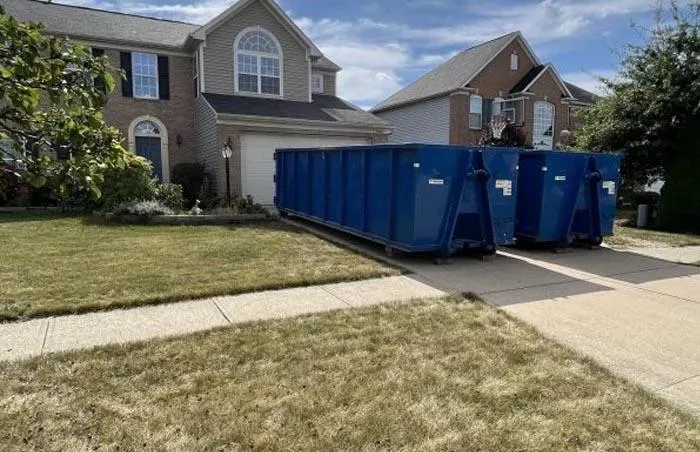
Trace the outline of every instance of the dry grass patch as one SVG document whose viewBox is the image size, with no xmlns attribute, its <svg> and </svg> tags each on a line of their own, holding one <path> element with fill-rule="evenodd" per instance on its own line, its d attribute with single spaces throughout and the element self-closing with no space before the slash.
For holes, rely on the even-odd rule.
<svg viewBox="0 0 700 452">
<path fill-rule="evenodd" d="M 0 261 L 0 320 L 56 314 L 74 313 L 89 310 L 165 302 L 211 296 L 377 277 L 398 274 L 396 270 L 353 252 L 340 248 L 312 235 L 279 223 L 235 226 L 111 226 L 88 224 L 81 218 L 50 215 L 13 215 L 0 216 L 0 247 L 3 255 Z"/>
<path fill-rule="evenodd" d="M 627 226 L 629 220 L 622 218 L 615 222 L 614 235 L 610 237 L 605 237 L 605 243 L 612 247 L 621 249 L 630 248 L 657 247 L 671 247 L 700 246 L 700 235 L 689 233 L 675 233 L 659 231 L 648 229 L 643 229 Z"/>
<path fill-rule="evenodd" d="M 513 451 L 518 450 L 615 450 L 624 451 L 699 450 L 700 428 L 698 421 L 537 334 L 534 330 L 483 304 L 438 299 L 401 307 L 381 307 L 245 325 L 187 337 L 128 346 L 113 346 L 0 366 L 0 444 L 3 450 L 202 450 L 430 451 L 435 450 Z"/>
</svg>

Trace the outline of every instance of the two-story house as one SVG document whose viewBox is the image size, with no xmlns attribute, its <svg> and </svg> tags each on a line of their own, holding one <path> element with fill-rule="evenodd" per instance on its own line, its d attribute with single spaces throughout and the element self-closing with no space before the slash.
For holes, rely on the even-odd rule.
<svg viewBox="0 0 700 452">
<path fill-rule="evenodd" d="M 121 69 L 126 76 L 109 97 L 104 113 L 106 121 L 123 132 L 130 150 L 152 161 L 157 177 L 168 182 L 173 166 L 180 162 L 202 162 L 213 177 L 220 194 L 226 185 L 222 147 L 232 142 L 231 185 L 235 193 L 252 195 L 258 202 L 269 204 L 273 201 L 274 148 L 324 146 L 385 142 L 392 130 L 387 122 L 337 97 L 336 80 L 340 68 L 326 57 L 273 0 L 240 0 L 203 26 L 185 23 L 33 0 L 0 0 L 7 14 L 25 22 L 44 23 L 49 32 L 90 46 L 94 55 L 106 55 L 115 67 Z"/>
<path fill-rule="evenodd" d="M 562 79 L 555 67 L 541 62 L 520 32 L 514 32 L 463 51 L 375 106 L 371 111 L 395 126 L 391 142 L 428 142 L 444 144 L 479 144 L 487 127 L 495 120 L 507 123 L 519 132 L 526 144 L 538 149 L 552 149 L 559 141 L 563 130 L 575 130 L 578 125 L 578 113 L 595 102 L 595 95 Z"/>
</svg>

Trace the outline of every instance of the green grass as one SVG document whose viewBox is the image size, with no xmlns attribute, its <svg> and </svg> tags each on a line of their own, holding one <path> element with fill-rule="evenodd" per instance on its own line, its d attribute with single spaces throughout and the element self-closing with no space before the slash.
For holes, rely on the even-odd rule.
<svg viewBox="0 0 700 452">
<path fill-rule="evenodd" d="M 446 299 L 392 307 L 386 306 L 231 327 L 186 337 L 37 358 L 25 362 L 0 364 L 0 450 L 151 450 L 174 451 L 246 450 L 361 451 L 390 450 L 415 451 L 460 450 L 491 451 L 557 450 L 678 451 L 700 450 L 700 425 L 697 420 L 547 339 L 501 312 L 482 304 Z"/>
<path fill-rule="evenodd" d="M 397 274 L 396 270 L 353 252 L 338 247 L 309 234 L 277 222 L 229 227 L 211 226 L 111 226 L 87 223 L 83 218 L 41 214 L 5 214 L 0 217 L 0 318 L 5 320 L 165 302 L 210 296 L 359 279 Z"/>
<path fill-rule="evenodd" d="M 617 223 L 614 229 L 614 235 L 605 239 L 605 242 L 612 247 L 620 248 L 641 247 L 668 246 L 673 247 L 696 246 L 700 246 L 700 235 L 692 234 L 674 233 L 659 231 L 648 229 L 640 229 L 622 225 Z"/>
<path fill-rule="evenodd" d="M 615 248 L 648 247 L 671 247 L 700 246 L 700 235 L 689 233 L 674 233 L 654 230 L 652 229 L 641 229 L 633 227 L 631 222 L 636 212 L 629 210 L 620 210 L 617 214 L 617 218 L 614 229 L 614 235 L 605 239 L 605 243 Z"/>
</svg>

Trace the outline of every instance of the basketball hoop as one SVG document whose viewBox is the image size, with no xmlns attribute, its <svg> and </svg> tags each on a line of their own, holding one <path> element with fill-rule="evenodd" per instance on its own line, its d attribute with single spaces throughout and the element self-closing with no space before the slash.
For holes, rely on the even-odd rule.
<svg viewBox="0 0 700 452">
<path fill-rule="evenodd" d="M 501 139 L 503 131 L 504 131 L 508 124 L 504 116 L 494 116 L 492 119 L 490 124 L 494 139 Z"/>
</svg>

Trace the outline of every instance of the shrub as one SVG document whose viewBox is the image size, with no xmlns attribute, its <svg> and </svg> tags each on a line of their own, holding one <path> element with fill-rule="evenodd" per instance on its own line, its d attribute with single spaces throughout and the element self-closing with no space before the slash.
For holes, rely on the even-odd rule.
<svg viewBox="0 0 700 452">
<path fill-rule="evenodd" d="M 204 165 L 197 163 L 179 163 L 172 169 L 172 183 L 179 184 L 182 188 L 182 196 L 189 207 L 193 206 L 197 199 L 201 199 L 205 180 L 207 174 Z"/>
<path fill-rule="evenodd" d="M 156 186 L 154 199 L 170 209 L 174 211 L 179 211 L 182 209 L 183 201 L 183 191 L 180 185 L 172 183 L 163 183 Z"/>
<path fill-rule="evenodd" d="M 248 214 L 263 214 L 267 213 L 266 209 L 259 204 L 255 202 L 251 195 L 246 195 L 248 196 L 242 197 L 236 196 L 232 201 L 233 207 L 237 213 Z"/>
<path fill-rule="evenodd" d="M 173 211 L 158 201 L 150 200 L 152 201 L 130 201 L 121 203 L 116 206 L 113 211 L 114 215 L 120 216 L 131 215 L 146 217 L 162 215 L 172 215 Z"/>
<path fill-rule="evenodd" d="M 102 196 L 99 201 L 100 206 L 107 210 L 111 209 L 118 204 L 134 200 L 153 200 L 156 192 L 157 180 L 152 177 L 152 168 L 150 162 L 141 157 L 134 156 L 127 160 L 123 168 L 114 167 L 106 169 L 104 173 L 104 181 L 101 188 Z"/>
</svg>

